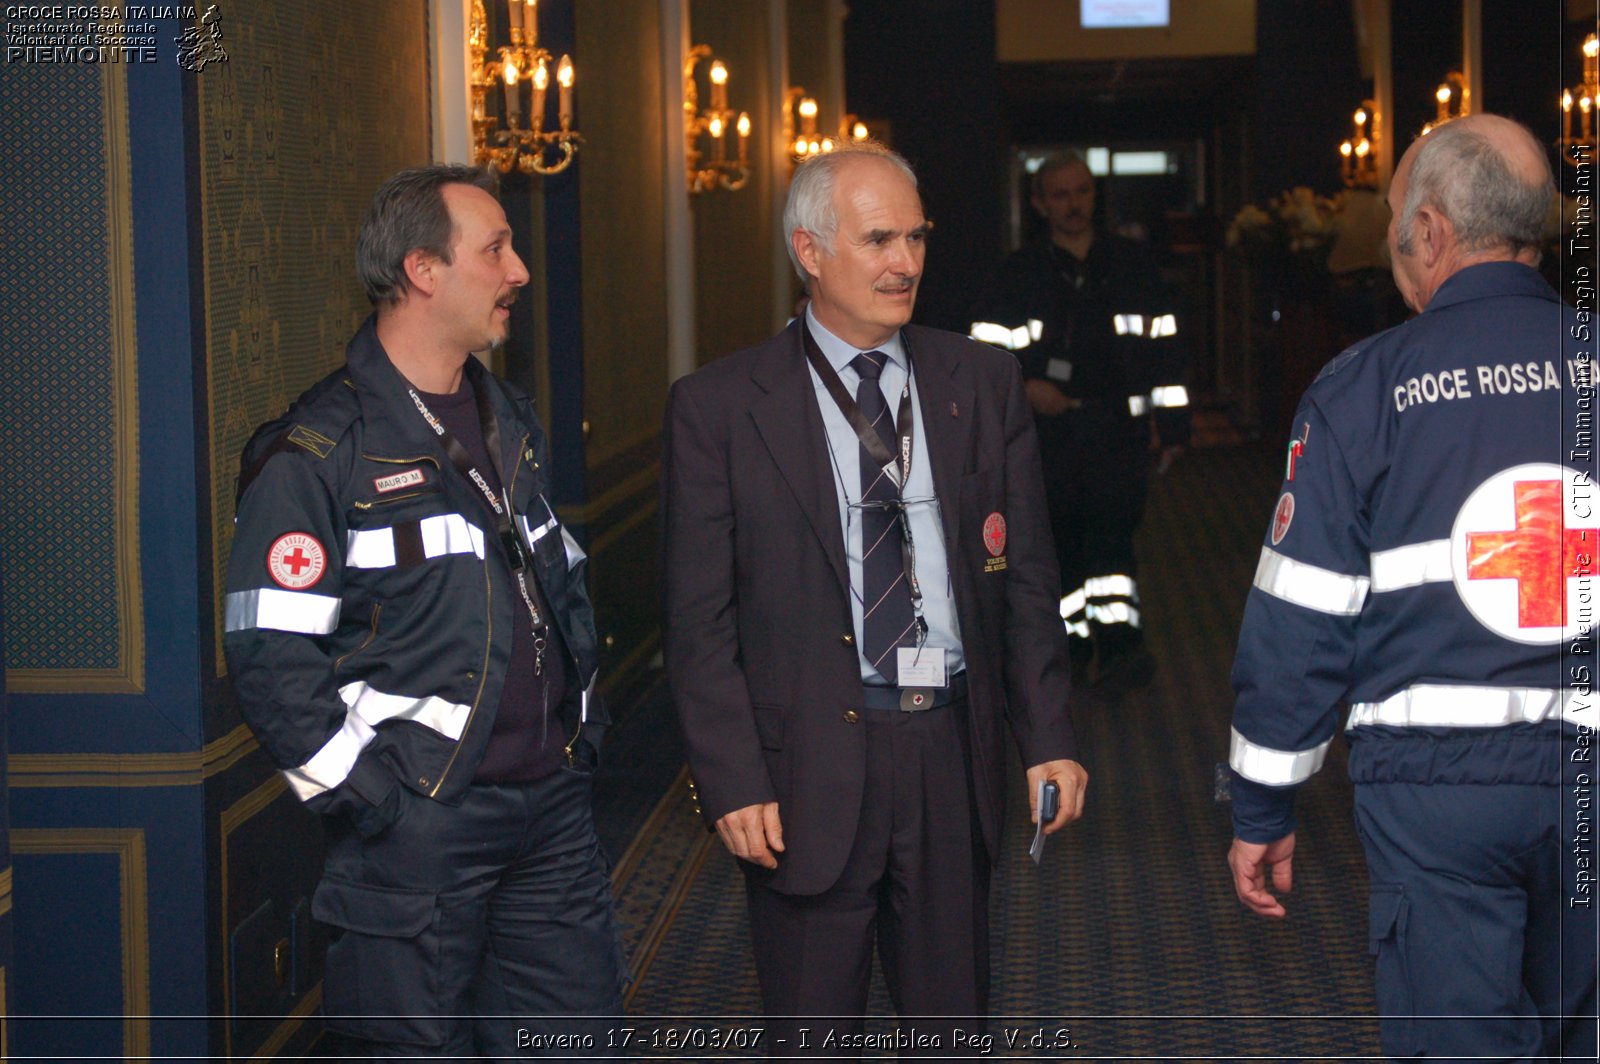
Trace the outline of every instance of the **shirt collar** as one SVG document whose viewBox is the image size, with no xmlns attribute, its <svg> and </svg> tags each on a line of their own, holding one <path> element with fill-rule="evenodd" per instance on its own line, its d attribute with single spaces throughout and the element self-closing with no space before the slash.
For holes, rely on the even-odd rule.
<svg viewBox="0 0 1600 1064">
<path fill-rule="evenodd" d="M 875 348 L 863 349 L 855 347 L 836 336 L 819 323 L 809 303 L 805 311 L 805 322 L 825 358 L 835 371 L 841 373 L 857 355 L 867 350 L 882 351 L 902 372 L 906 364 L 901 333 L 898 329 L 887 342 Z"/>
</svg>

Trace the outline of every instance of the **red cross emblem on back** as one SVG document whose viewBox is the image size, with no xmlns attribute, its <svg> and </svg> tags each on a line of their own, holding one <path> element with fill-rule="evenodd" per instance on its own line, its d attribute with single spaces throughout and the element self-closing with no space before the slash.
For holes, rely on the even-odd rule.
<svg viewBox="0 0 1600 1064">
<path fill-rule="evenodd" d="M 1566 578 L 1594 572 L 1597 528 L 1570 527 L 1561 479 L 1513 480 L 1515 528 L 1499 531 L 1467 532 L 1465 536 L 1467 580 L 1515 579 L 1518 628 L 1563 628 L 1568 622 Z"/>
</svg>

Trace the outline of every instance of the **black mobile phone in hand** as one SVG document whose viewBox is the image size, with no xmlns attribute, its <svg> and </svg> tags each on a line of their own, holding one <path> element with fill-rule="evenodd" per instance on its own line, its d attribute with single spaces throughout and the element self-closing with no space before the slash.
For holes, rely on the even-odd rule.
<svg viewBox="0 0 1600 1064">
<path fill-rule="evenodd" d="M 1058 815 L 1060 791 L 1058 784 L 1052 781 L 1043 784 L 1040 790 L 1038 806 L 1038 823 L 1042 825 L 1050 823 Z"/>
</svg>

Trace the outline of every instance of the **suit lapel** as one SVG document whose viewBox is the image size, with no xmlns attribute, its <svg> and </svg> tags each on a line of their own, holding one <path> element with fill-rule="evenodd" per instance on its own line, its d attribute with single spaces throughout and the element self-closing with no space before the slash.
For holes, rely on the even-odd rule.
<svg viewBox="0 0 1600 1064">
<path fill-rule="evenodd" d="M 965 469 L 965 457 L 969 450 L 974 412 L 974 391 L 969 368 L 948 343 L 929 331 L 908 327 L 904 334 L 912 358 L 925 437 L 931 454 L 934 483 L 944 529 L 948 557 L 953 566 L 959 556 L 960 481 Z"/>
<path fill-rule="evenodd" d="M 750 415 L 770 455 L 808 519 L 842 587 L 848 592 L 849 582 L 843 534 L 838 515 L 838 499 L 822 421 L 804 354 L 797 321 L 767 345 L 751 372 L 752 380 L 765 394 L 751 404 Z"/>
</svg>

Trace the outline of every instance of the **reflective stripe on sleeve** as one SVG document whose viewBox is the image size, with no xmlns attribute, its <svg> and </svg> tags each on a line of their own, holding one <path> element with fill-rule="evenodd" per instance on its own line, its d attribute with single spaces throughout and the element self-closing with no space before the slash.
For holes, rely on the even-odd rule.
<svg viewBox="0 0 1600 1064">
<path fill-rule="evenodd" d="M 471 709 L 469 705 L 453 703 L 436 696 L 417 697 L 393 694 L 376 690 L 364 682 L 357 681 L 341 687 L 339 693 L 353 714 L 372 727 L 389 720 L 409 720 L 423 725 L 453 740 L 459 740 Z"/>
<path fill-rule="evenodd" d="M 460 514 L 445 514 L 428 517 L 417 522 L 424 556 L 430 559 L 453 554 L 473 554 L 481 560 L 484 556 L 484 532 Z M 353 568 L 372 569 L 396 566 L 394 527 L 350 530 L 347 544 L 346 565 Z"/>
<path fill-rule="evenodd" d="M 1592 727 L 1596 724 L 1596 707 L 1593 698 L 1575 699 L 1572 691 L 1564 689 L 1418 684 L 1402 690 L 1381 701 L 1352 704 L 1346 729 L 1370 725 L 1385 725 L 1401 727 L 1454 727 L 1487 728 L 1560 719 Z"/>
<path fill-rule="evenodd" d="M 1371 583 L 1368 577 L 1341 574 L 1290 558 L 1264 546 L 1252 585 L 1270 595 L 1309 609 L 1336 615 L 1355 615 L 1360 613 Z"/>
<path fill-rule="evenodd" d="M 1114 327 L 1117 335 L 1124 335 L 1143 336 L 1145 332 L 1145 317 L 1140 314 L 1114 314 Z"/>
<path fill-rule="evenodd" d="M 1122 574 L 1111 574 L 1089 578 L 1085 583 L 1083 590 L 1090 597 L 1124 596 L 1137 601 L 1137 589 L 1134 579 L 1130 576 Z"/>
<path fill-rule="evenodd" d="M 1151 405 L 1156 408 L 1180 408 L 1189 406 L 1189 398 L 1185 386 L 1181 385 L 1159 386 L 1151 392 Z"/>
<path fill-rule="evenodd" d="M 546 535 L 557 528 L 559 523 L 555 516 L 551 514 L 546 522 L 536 527 L 532 523 L 525 515 L 518 515 L 529 544 L 535 544 Z"/>
<path fill-rule="evenodd" d="M 313 757 L 299 768 L 284 770 L 283 775 L 299 799 L 305 801 L 342 783 L 349 775 L 361 751 L 373 737 L 373 728 L 353 713 L 348 713 L 341 727 Z"/>
<path fill-rule="evenodd" d="M 1128 403 L 1131 416 L 1137 417 L 1145 415 L 1148 411 L 1149 407 L 1149 398 L 1144 395 L 1133 395 L 1128 397 Z"/>
<path fill-rule="evenodd" d="M 587 556 L 575 539 L 564 526 L 561 530 L 564 547 L 566 551 L 567 565 L 569 571 L 585 560 Z"/>
<path fill-rule="evenodd" d="M 1251 743 L 1236 728 L 1231 730 L 1229 765 L 1242 776 L 1258 783 L 1274 786 L 1284 786 L 1301 783 L 1308 779 L 1322 767 L 1332 740 L 1328 740 L 1311 749 L 1302 751 L 1282 751 Z"/>
<path fill-rule="evenodd" d="M 1152 318 L 1149 336 L 1153 338 L 1159 338 L 1177 336 L 1177 326 L 1175 314 L 1168 313 Z"/>
<path fill-rule="evenodd" d="M 1042 322 L 1031 318 L 1027 325 L 1012 328 L 996 322 L 973 322 L 969 335 L 973 339 L 1012 351 L 1022 350 L 1027 347 L 1042 334 Z"/>
<path fill-rule="evenodd" d="M 225 601 L 225 632 L 259 629 L 278 630 L 310 635 L 325 635 L 334 631 L 339 622 L 341 606 L 340 598 L 273 588 L 260 588 L 229 593 Z"/>
<path fill-rule="evenodd" d="M 1069 618 L 1084 611 L 1086 603 L 1086 594 L 1084 589 L 1079 588 L 1063 596 L 1060 601 L 1060 614 L 1062 618 Z"/>
<path fill-rule="evenodd" d="M 1371 555 L 1371 589 L 1374 593 L 1384 592 L 1416 586 L 1426 583 L 1452 580 L 1451 548 L 1449 539 L 1439 539 L 1376 552 Z"/>
</svg>

